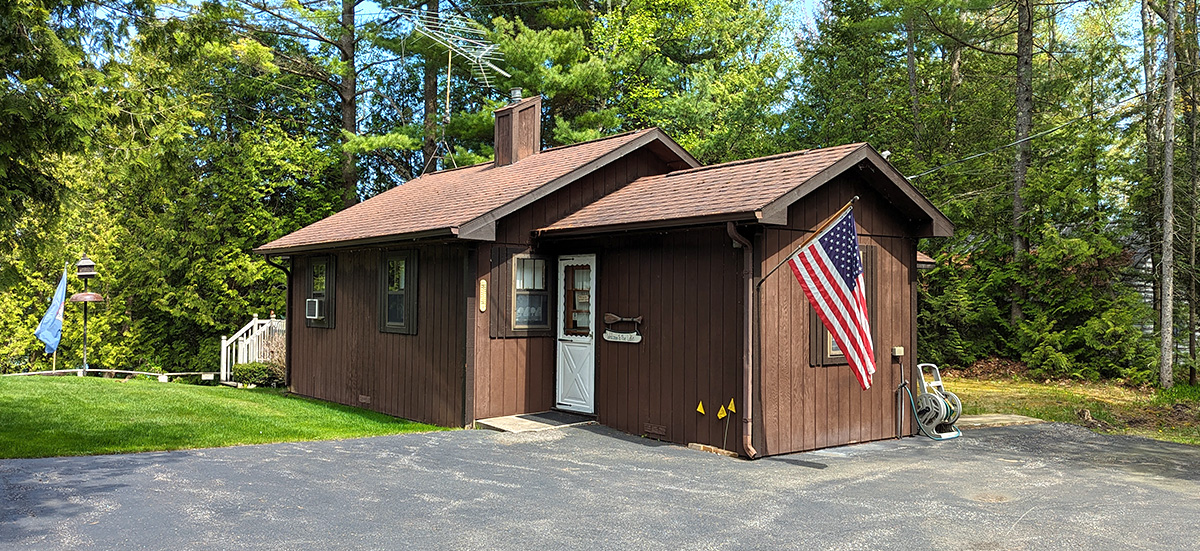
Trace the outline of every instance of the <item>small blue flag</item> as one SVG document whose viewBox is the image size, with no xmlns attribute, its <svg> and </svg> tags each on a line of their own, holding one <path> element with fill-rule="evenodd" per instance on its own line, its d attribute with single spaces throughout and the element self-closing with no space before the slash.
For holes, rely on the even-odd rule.
<svg viewBox="0 0 1200 551">
<path fill-rule="evenodd" d="M 64 306 L 66 295 L 68 263 L 67 267 L 64 267 L 64 271 L 51 302 L 34 334 L 38 338 L 45 343 L 45 353 L 55 353 L 61 339 L 62 331 Z"/>
</svg>

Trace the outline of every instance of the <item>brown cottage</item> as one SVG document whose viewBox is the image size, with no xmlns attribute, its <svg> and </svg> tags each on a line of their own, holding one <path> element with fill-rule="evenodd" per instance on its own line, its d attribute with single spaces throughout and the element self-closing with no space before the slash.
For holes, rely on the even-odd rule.
<svg viewBox="0 0 1200 551">
<path fill-rule="evenodd" d="M 539 152 L 541 99 L 534 96 L 496 111 L 496 162 L 425 175 L 256 249 L 259 254 L 289 258 L 289 385 L 295 393 L 447 426 L 469 426 L 477 419 L 558 409 L 594 415 L 600 423 L 628 432 L 680 443 L 722 445 L 726 421 L 718 419 L 719 408 L 735 404 L 727 446 L 747 456 L 772 455 L 914 434 L 908 415 L 897 423 L 896 386 L 915 377 L 917 238 L 951 235 L 953 225 L 868 144 L 850 144 L 703 167 L 663 132 L 654 128 Z M 758 284 L 817 225 L 855 195 L 862 197 L 855 205 L 878 366 L 872 389 L 862 392 L 793 277 L 783 269 Z"/>
</svg>

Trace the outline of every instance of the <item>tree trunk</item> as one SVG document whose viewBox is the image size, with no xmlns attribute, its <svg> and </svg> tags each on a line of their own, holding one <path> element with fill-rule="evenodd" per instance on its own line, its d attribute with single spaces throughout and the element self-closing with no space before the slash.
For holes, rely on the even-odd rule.
<svg viewBox="0 0 1200 551">
<path fill-rule="evenodd" d="M 342 33 L 338 40 L 342 61 L 346 64 L 345 75 L 337 87 L 340 103 L 341 129 L 352 135 L 357 135 L 357 75 L 356 63 L 355 8 L 356 4 L 354 0 L 342 0 Z M 358 174 L 355 155 L 344 151 L 341 170 L 343 189 L 343 208 L 351 206 L 358 202 Z M 343 142 L 347 139 L 343 135 Z"/>
<path fill-rule="evenodd" d="M 955 117 L 956 93 L 962 82 L 961 66 L 962 50 L 961 46 L 953 44 L 949 53 L 950 83 L 944 101 L 946 108 L 943 120 L 944 128 L 948 129 L 952 127 Z M 941 136 L 939 143 L 942 150 L 950 150 L 954 133 L 949 131 L 940 132 Z"/>
<path fill-rule="evenodd" d="M 1197 216 L 1200 212 L 1200 175 L 1197 171 L 1198 150 L 1197 141 L 1198 136 L 1197 105 L 1197 89 L 1195 75 L 1188 77 L 1186 85 L 1186 115 L 1190 185 L 1190 221 L 1188 270 L 1188 323 L 1189 345 L 1189 385 L 1196 385 L 1196 361 L 1197 347 L 1196 324 L 1197 320 L 1196 287 Z M 1200 67 L 1200 39 L 1197 35 L 1197 0 L 1186 0 L 1185 5 L 1185 48 L 1189 71 Z"/>
<path fill-rule="evenodd" d="M 1021 262 L 1028 249 L 1028 243 L 1025 236 L 1023 219 L 1025 212 L 1022 193 L 1026 183 L 1028 169 L 1031 163 L 1032 148 L 1027 139 L 1031 133 L 1033 104 L 1032 75 L 1033 47 L 1033 25 L 1032 0 L 1018 0 L 1017 57 L 1015 101 L 1016 107 L 1016 139 L 1019 143 L 1016 147 L 1016 156 L 1014 164 L 1012 219 L 1014 261 Z M 1021 305 L 1025 297 L 1025 289 L 1017 282 L 1013 282 L 1012 297 L 1010 304 L 1010 321 L 1015 324 L 1024 318 Z"/>
<path fill-rule="evenodd" d="M 1155 15 L 1148 0 L 1141 0 L 1142 59 L 1144 84 L 1143 115 L 1143 123 L 1146 163 L 1146 183 L 1156 182 L 1159 174 L 1157 159 L 1159 154 L 1156 137 L 1158 133 L 1157 128 L 1159 123 L 1156 112 L 1157 95 L 1155 91 L 1156 76 L 1155 72 L 1157 59 L 1153 41 Z M 1161 273 L 1161 243 L 1149 235 L 1151 229 L 1147 228 L 1148 251 L 1152 266 L 1152 280 L 1153 308 L 1156 314 L 1153 319 L 1154 333 L 1160 334 L 1162 282 Z M 1156 207 L 1148 204 L 1148 210 Z"/>
<path fill-rule="evenodd" d="M 423 121 L 423 154 L 424 172 L 438 170 L 433 160 L 436 154 L 437 148 L 436 136 L 437 126 L 438 97 L 437 90 L 439 71 L 433 55 L 427 55 L 424 64 L 423 83 L 424 116 Z M 426 0 L 426 10 L 430 18 L 437 18 L 440 10 L 440 0 Z"/>
<path fill-rule="evenodd" d="M 1155 67 L 1156 57 L 1152 40 L 1154 15 L 1147 0 L 1142 0 L 1141 7 L 1141 19 L 1143 42 L 1143 50 L 1142 55 L 1145 91 L 1143 120 L 1146 145 L 1146 164 L 1148 175 L 1153 179 L 1158 175 L 1156 127 L 1154 83 L 1156 82 Z"/>
<path fill-rule="evenodd" d="M 1163 177 L 1162 266 L 1162 290 L 1161 323 L 1160 383 L 1163 388 L 1170 388 L 1173 384 L 1173 362 L 1174 356 L 1173 323 L 1174 274 L 1173 241 L 1174 233 L 1173 198 L 1174 115 L 1175 100 L 1174 93 L 1176 66 L 1175 40 L 1176 18 L 1176 1 L 1167 2 L 1167 33 L 1165 46 L 1167 58 L 1164 74 L 1163 162 L 1162 167 Z"/>
<path fill-rule="evenodd" d="M 922 148 L 922 135 L 924 131 L 921 117 L 918 85 L 917 80 L 915 42 L 913 24 L 910 18 L 905 24 L 907 67 L 913 124 L 913 148 L 917 160 L 921 163 L 925 163 L 925 157 Z"/>
</svg>

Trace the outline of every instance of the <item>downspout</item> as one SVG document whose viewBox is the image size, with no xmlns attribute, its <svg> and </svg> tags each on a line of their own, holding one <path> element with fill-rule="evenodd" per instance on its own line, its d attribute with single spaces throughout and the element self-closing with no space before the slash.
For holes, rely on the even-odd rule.
<svg viewBox="0 0 1200 551">
<path fill-rule="evenodd" d="M 270 256 L 264 255 L 264 260 L 270 265 L 282 271 L 285 275 L 286 280 L 285 293 L 285 305 L 287 317 L 285 320 L 285 387 L 291 390 L 292 352 L 292 330 L 291 325 L 293 316 L 291 284 L 292 280 L 290 270 L 281 264 L 272 261 Z"/>
<path fill-rule="evenodd" d="M 743 385 L 744 389 L 743 400 L 743 445 L 748 457 L 752 459 L 757 458 L 758 454 L 752 444 L 753 426 L 753 351 L 755 319 L 754 314 L 754 308 L 755 298 L 753 278 L 753 251 L 751 242 L 741 235 L 737 230 L 733 222 L 727 222 L 726 228 L 728 234 L 734 241 L 736 246 L 743 248 L 743 276 L 745 287 L 745 305 L 743 335 Z"/>
<path fill-rule="evenodd" d="M 473 428 L 475 419 L 474 402 L 475 375 L 474 375 L 477 317 L 479 313 L 477 306 L 478 296 L 476 287 L 478 263 L 478 245 L 472 245 L 466 248 L 463 259 L 463 279 L 466 308 L 462 333 L 464 338 L 462 350 L 464 371 L 463 391 L 463 413 L 462 426 L 466 428 Z"/>
</svg>

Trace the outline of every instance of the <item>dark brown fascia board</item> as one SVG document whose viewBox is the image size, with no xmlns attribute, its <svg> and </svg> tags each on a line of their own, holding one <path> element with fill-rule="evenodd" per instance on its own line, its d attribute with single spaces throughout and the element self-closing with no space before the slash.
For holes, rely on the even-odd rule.
<svg viewBox="0 0 1200 551">
<path fill-rule="evenodd" d="M 663 131 L 659 128 L 655 127 L 648 132 L 659 138 L 659 142 L 657 145 L 664 147 L 677 157 L 679 161 L 672 161 L 664 159 L 673 170 L 696 168 L 700 167 L 701 163 L 696 159 L 685 149 L 671 138 Z M 680 163 L 687 165 L 675 167 Z M 655 151 L 656 154 L 660 153 Z"/>
<path fill-rule="evenodd" d="M 457 238 L 458 228 L 448 227 L 411 233 L 380 236 L 349 240 L 279 248 L 265 249 L 261 247 L 253 249 L 251 252 L 266 256 L 277 256 L 304 253 L 320 252 L 386 243 L 394 243 L 406 241 L 412 241 L 435 238 Z"/>
<path fill-rule="evenodd" d="M 535 230 L 538 236 L 552 237 L 567 236 L 649 230 L 678 229 L 700 226 L 719 224 L 727 222 L 756 221 L 755 213 L 749 212 L 723 213 L 719 214 L 617 224 Z"/>
<path fill-rule="evenodd" d="M 864 161 L 868 161 L 914 206 L 929 218 L 930 222 L 917 232 L 920 237 L 947 237 L 953 235 L 954 225 L 948 218 L 917 190 L 877 152 L 869 144 L 864 144 L 817 174 L 757 211 L 756 216 L 760 223 L 774 225 L 787 225 L 788 207 L 838 176 Z"/>
<path fill-rule="evenodd" d="M 459 238 L 484 241 L 495 241 L 495 225 L 498 220 L 540 199 L 545 197 L 567 185 L 648 144 L 657 142 L 665 146 L 693 168 L 699 166 L 699 162 L 658 128 L 652 128 L 643 135 L 616 149 L 512 201 L 465 223 L 460 226 Z"/>
<path fill-rule="evenodd" d="M 903 175 L 899 171 L 871 146 L 867 144 L 865 149 L 873 165 L 878 169 L 916 206 L 931 219 L 930 233 L 920 237 L 949 237 L 953 235 L 955 227 L 948 217 L 943 213 L 926 197 Z"/>
</svg>

